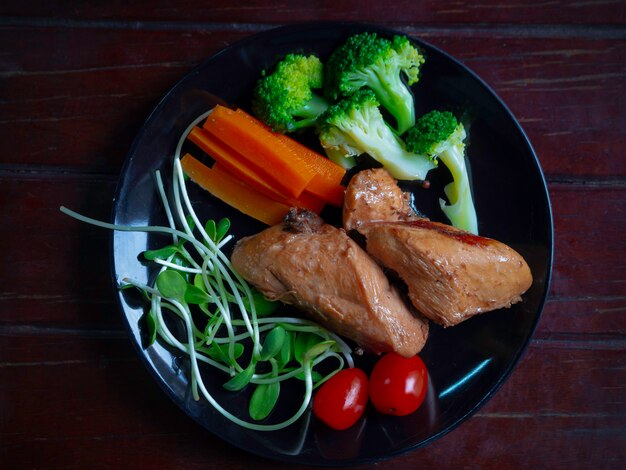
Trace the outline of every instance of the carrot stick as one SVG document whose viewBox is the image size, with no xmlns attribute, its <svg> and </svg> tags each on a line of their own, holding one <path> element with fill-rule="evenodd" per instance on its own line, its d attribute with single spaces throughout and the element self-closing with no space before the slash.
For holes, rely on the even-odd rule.
<svg viewBox="0 0 626 470">
<path fill-rule="evenodd" d="M 347 171 L 324 156 L 323 156 L 285 135 L 280 134 L 276 136 L 286 144 L 300 154 L 303 159 L 315 172 L 315 176 L 304 190 L 335 206 L 340 207 L 343 203 L 345 187 L 340 185 Z"/>
<path fill-rule="evenodd" d="M 262 186 L 256 186 L 252 182 L 251 189 L 275 201 L 287 206 L 292 207 L 304 208 L 319 214 L 325 205 L 325 202 L 314 196 L 305 192 L 302 193 L 299 198 L 285 198 L 271 189 L 271 188 L 268 189 Z M 220 163 L 215 163 L 211 169 L 213 173 L 216 177 L 221 177 L 222 175 L 226 178 L 233 178 L 245 184 L 249 184 L 245 176 L 241 177 L 237 174 L 231 172 Z"/>
<path fill-rule="evenodd" d="M 219 173 L 206 166 L 189 154 L 187 154 L 180 160 L 184 173 L 194 182 L 221 200 L 242 212 L 269 225 L 274 225 L 280 223 L 291 207 L 273 200 L 262 194 L 253 190 L 224 171 Z"/>
<path fill-rule="evenodd" d="M 193 128 L 187 138 L 196 145 L 233 175 L 245 181 L 252 186 L 256 190 L 264 190 L 265 193 L 274 193 L 273 199 L 277 200 L 281 198 L 285 199 L 290 197 L 289 195 L 276 190 L 261 172 L 248 165 L 247 161 L 235 150 L 201 128 Z"/>
<path fill-rule="evenodd" d="M 285 192 L 292 197 L 298 197 L 311 181 L 315 175 L 315 171 L 310 166 L 305 164 L 296 151 L 281 140 L 276 138 L 276 134 L 264 126 L 259 125 L 259 121 L 246 113 L 235 111 L 217 104 L 203 126 L 205 130 L 230 147 L 236 149 L 246 160 L 249 165 L 266 177 L 269 182 L 281 192 Z"/>
<path fill-rule="evenodd" d="M 235 113 L 246 119 L 252 124 L 269 132 L 283 145 L 299 156 L 302 165 L 306 165 L 315 175 L 306 187 L 306 191 L 331 204 L 337 206 L 343 205 L 344 189 L 341 185 L 346 170 L 318 153 L 312 150 L 286 135 L 274 132 L 270 128 L 260 121 L 251 116 L 241 109 L 237 109 Z"/>
<path fill-rule="evenodd" d="M 191 130 L 188 138 L 217 162 L 212 168 L 217 171 L 226 171 L 232 176 L 247 184 L 253 189 L 274 200 L 293 207 L 299 207 L 308 209 L 317 213 L 321 212 L 325 202 L 314 195 L 304 192 L 297 198 L 281 193 L 271 186 L 258 171 L 246 165 L 245 159 L 235 150 L 220 141 L 203 129 L 197 127 Z"/>
</svg>

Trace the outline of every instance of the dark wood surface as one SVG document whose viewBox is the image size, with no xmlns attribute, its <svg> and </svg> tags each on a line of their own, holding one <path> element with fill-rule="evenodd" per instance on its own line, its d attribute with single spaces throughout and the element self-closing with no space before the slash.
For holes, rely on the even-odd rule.
<svg viewBox="0 0 626 470">
<path fill-rule="evenodd" d="M 624 468 L 626 461 L 626 22 L 626 1 L 439 1 L 359 2 L 170 1 L 154 0 L 150 2 L 9 1 L 0 6 L 0 206 L 3 222 L 0 238 L 4 260 L 0 275 L 0 468 L 8 468 L 277 468 L 281 465 L 254 457 L 226 444 L 188 419 L 160 392 L 140 362 L 125 333 L 114 303 L 108 268 L 108 234 L 60 216 L 61 203 L 98 218 L 108 219 L 117 176 L 135 134 L 160 97 L 180 78 L 203 59 L 234 41 L 285 23 L 318 20 L 345 20 L 374 22 L 418 36 L 452 54 L 478 73 L 506 102 L 526 130 L 538 154 L 548 182 L 554 213 L 556 251 L 550 294 L 539 327 L 517 369 L 492 400 L 462 426 L 425 448 L 375 465 L 379 468 Z"/>
</svg>

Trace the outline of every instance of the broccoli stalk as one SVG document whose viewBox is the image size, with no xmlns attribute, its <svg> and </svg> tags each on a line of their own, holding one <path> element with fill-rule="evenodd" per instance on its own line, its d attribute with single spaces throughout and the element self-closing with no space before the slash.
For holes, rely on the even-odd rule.
<svg viewBox="0 0 626 470">
<path fill-rule="evenodd" d="M 363 87 L 368 87 L 374 92 L 380 104 L 395 118 L 397 131 L 401 134 L 415 124 L 415 116 L 413 95 L 408 87 L 418 82 L 420 66 L 424 63 L 424 58 L 405 36 L 395 36 L 391 41 L 377 36 L 375 33 L 362 33 L 349 37 L 346 42 L 332 53 L 327 63 L 324 81 L 324 91 L 327 99 L 333 101 L 350 95 Z M 406 85 L 402 78 L 403 74 L 406 78 Z"/>
<path fill-rule="evenodd" d="M 323 148 L 328 158 L 335 163 L 348 170 L 356 166 L 357 163 L 354 157 L 360 154 L 359 152 L 351 149 L 347 149 L 345 145 L 340 144 L 335 146 L 328 146 Z"/>
<path fill-rule="evenodd" d="M 402 141 L 386 123 L 379 109 L 379 104 L 372 90 L 363 89 L 356 92 L 349 97 L 329 107 L 320 120 L 320 143 L 326 150 L 330 158 L 337 162 L 341 160 L 344 167 L 350 164 L 354 156 L 366 153 L 383 165 L 394 178 L 405 180 L 423 180 L 428 172 L 436 166 L 435 162 L 430 158 L 407 151 Z"/>
<path fill-rule="evenodd" d="M 314 55 L 307 56 L 299 54 L 289 54 L 277 64 L 272 74 L 262 77 L 257 83 L 253 92 L 252 109 L 256 116 L 278 132 L 284 133 L 291 132 L 306 127 L 315 126 L 318 117 L 329 107 L 327 101 L 312 90 L 321 88 L 323 83 L 323 63 Z"/>
<path fill-rule="evenodd" d="M 453 179 L 452 183 L 445 186 L 444 191 L 449 201 L 449 205 L 441 198 L 440 204 L 443 211 L 454 226 L 478 235 L 477 218 L 470 186 L 470 180 L 465 161 L 465 144 L 466 132 L 463 125 L 457 121 L 453 114 L 449 112 L 433 111 L 418 119 L 415 126 L 408 131 L 405 136 L 406 147 L 410 150 L 442 161 L 449 170 Z"/>
</svg>

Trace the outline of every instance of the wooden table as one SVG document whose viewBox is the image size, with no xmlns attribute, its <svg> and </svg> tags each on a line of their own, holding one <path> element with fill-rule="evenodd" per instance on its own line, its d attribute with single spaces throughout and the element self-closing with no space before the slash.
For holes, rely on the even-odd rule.
<svg viewBox="0 0 626 470">
<path fill-rule="evenodd" d="M 114 303 L 109 268 L 108 233 L 62 217 L 58 210 L 61 203 L 98 218 L 108 219 L 117 176 L 134 136 L 161 96 L 183 75 L 208 56 L 234 41 L 285 23 L 324 19 L 375 22 L 420 37 L 452 54 L 478 73 L 507 103 L 529 135 L 545 172 L 554 212 L 556 248 L 552 287 L 539 327 L 518 368 L 491 401 L 463 425 L 428 447 L 376 465 L 380 468 L 623 468 L 626 458 L 626 3 L 622 1 L 493 1 L 311 2 L 215 1 L 55 2 L 6 0 L 0 7 L 0 203 L 3 222 L 1 239 L 4 259 L 0 280 L 0 468 L 249 468 L 281 468 L 230 446 L 192 422 L 160 392 L 134 352 Z"/>
</svg>

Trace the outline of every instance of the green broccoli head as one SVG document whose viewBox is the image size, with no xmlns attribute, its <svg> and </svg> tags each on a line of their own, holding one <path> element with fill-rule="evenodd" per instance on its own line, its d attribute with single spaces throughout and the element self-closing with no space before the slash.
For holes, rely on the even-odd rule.
<svg viewBox="0 0 626 470">
<path fill-rule="evenodd" d="M 402 71 L 406 75 L 407 83 L 410 86 L 418 82 L 421 65 L 425 62 L 425 58 L 417 48 L 410 42 L 406 36 L 394 36 L 392 47 L 396 53 L 397 58 L 399 62 L 399 66 Z"/>
<path fill-rule="evenodd" d="M 357 92 L 348 99 L 342 100 L 331 106 L 320 119 L 319 132 L 320 141 L 329 159 L 347 169 L 353 168 L 356 164 L 355 157 L 364 153 L 360 145 L 351 138 L 351 134 L 348 129 L 358 127 L 360 132 L 366 132 L 371 122 L 379 124 L 378 116 L 367 116 L 372 113 L 379 113 L 378 108 L 379 104 L 372 92 Z"/>
<path fill-rule="evenodd" d="M 408 130 L 404 137 L 406 146 L 410 151 L 441 160 L 451 173 L 453 181 L 444 188 L 449 204 L 440 199 L 441 208 L 454 226 L 473 233 L 478 233 L 476 212 L 471 191 L 470 179 L 465 161 L 465 144 L 466 132 L 464 127 L 451 112 L 434 110 L 428 113 L 418 119 L 414 127 Z"/>
<path fill-rule="evenodd" d="M 411 153 L 406 150 L 402 141 L 386 123 L 379 108 L 380 104 L 372 90 L 366 89 L 357 91 L 348 97 L 329 107 L 320 120 L 319 130 L 321 143 L 330 158 L 346 167 L 352 166 L 354 157 L 366 153 L 379 162 L 397 179 L 425 179 L 427 173 L 436 166 L 431 158 Z"/>
<path fill-rule="evenodd" d="M 455 116 L 450 111 L 440 111 L 436 110 L 428 113 L 419 118 L 414 127 L 408 130 L 404 138 L 407 148 L 414 152 L 424 154 L 431 156 L 437 156 L 441 151 L 441 147 L 455 142 L 455 139 L 450 140 L 453 135 L 459 128 L 459 124 Z"/>
<path fill-rule="evenodd" d="M 344 99 L 329 107 L 321 119 L 323 128 L 332 127 L 342 128 L 346 126 L 353 126 L 357 123 L 365 127 L 373 123 L 378 124 L 378 117 L 380 114 L 379 103 L 374 93 L 369 90 L 360 90 L 353 94 L 348 99 Z"/>
<path fill-rule="evenodd" d="M 327 98 L 332 101 L 349 96 L 360 89 L 366 87 L 372 90 L 381 104 L 395 117 L 397 132 L 402 133 L 415 124 L 414 101 L 409 86 L 417 82 L 420 68 L 424 62 L 424 58 L 417 48 L 404 36 L 396 36 L 391 40 L 379 37 L 376 33 L 365 32 L 349 37 L 346 42 L 334 51 L 327 62 L 324 80 L 324 92 Z M 402 82 L 402 74 L 406 77 L 407 83 Z"/>
<path fill-rule="evenodd" d="M 264 76 L 258 81 L 253 93 L 252 110 L 258 117 L 275 130 L 282 133 L 291 132 L 301 128 L 315 125 L 317 119 L 327 108 L 328 104 L 324 98 L 312 91 L 321 88 L 323 83 L 323 65 L 319 58 L 313 55 L 306 56 L 301 54 L 289 54 L 277 64 L 272 74 Z"/>
</svg>

